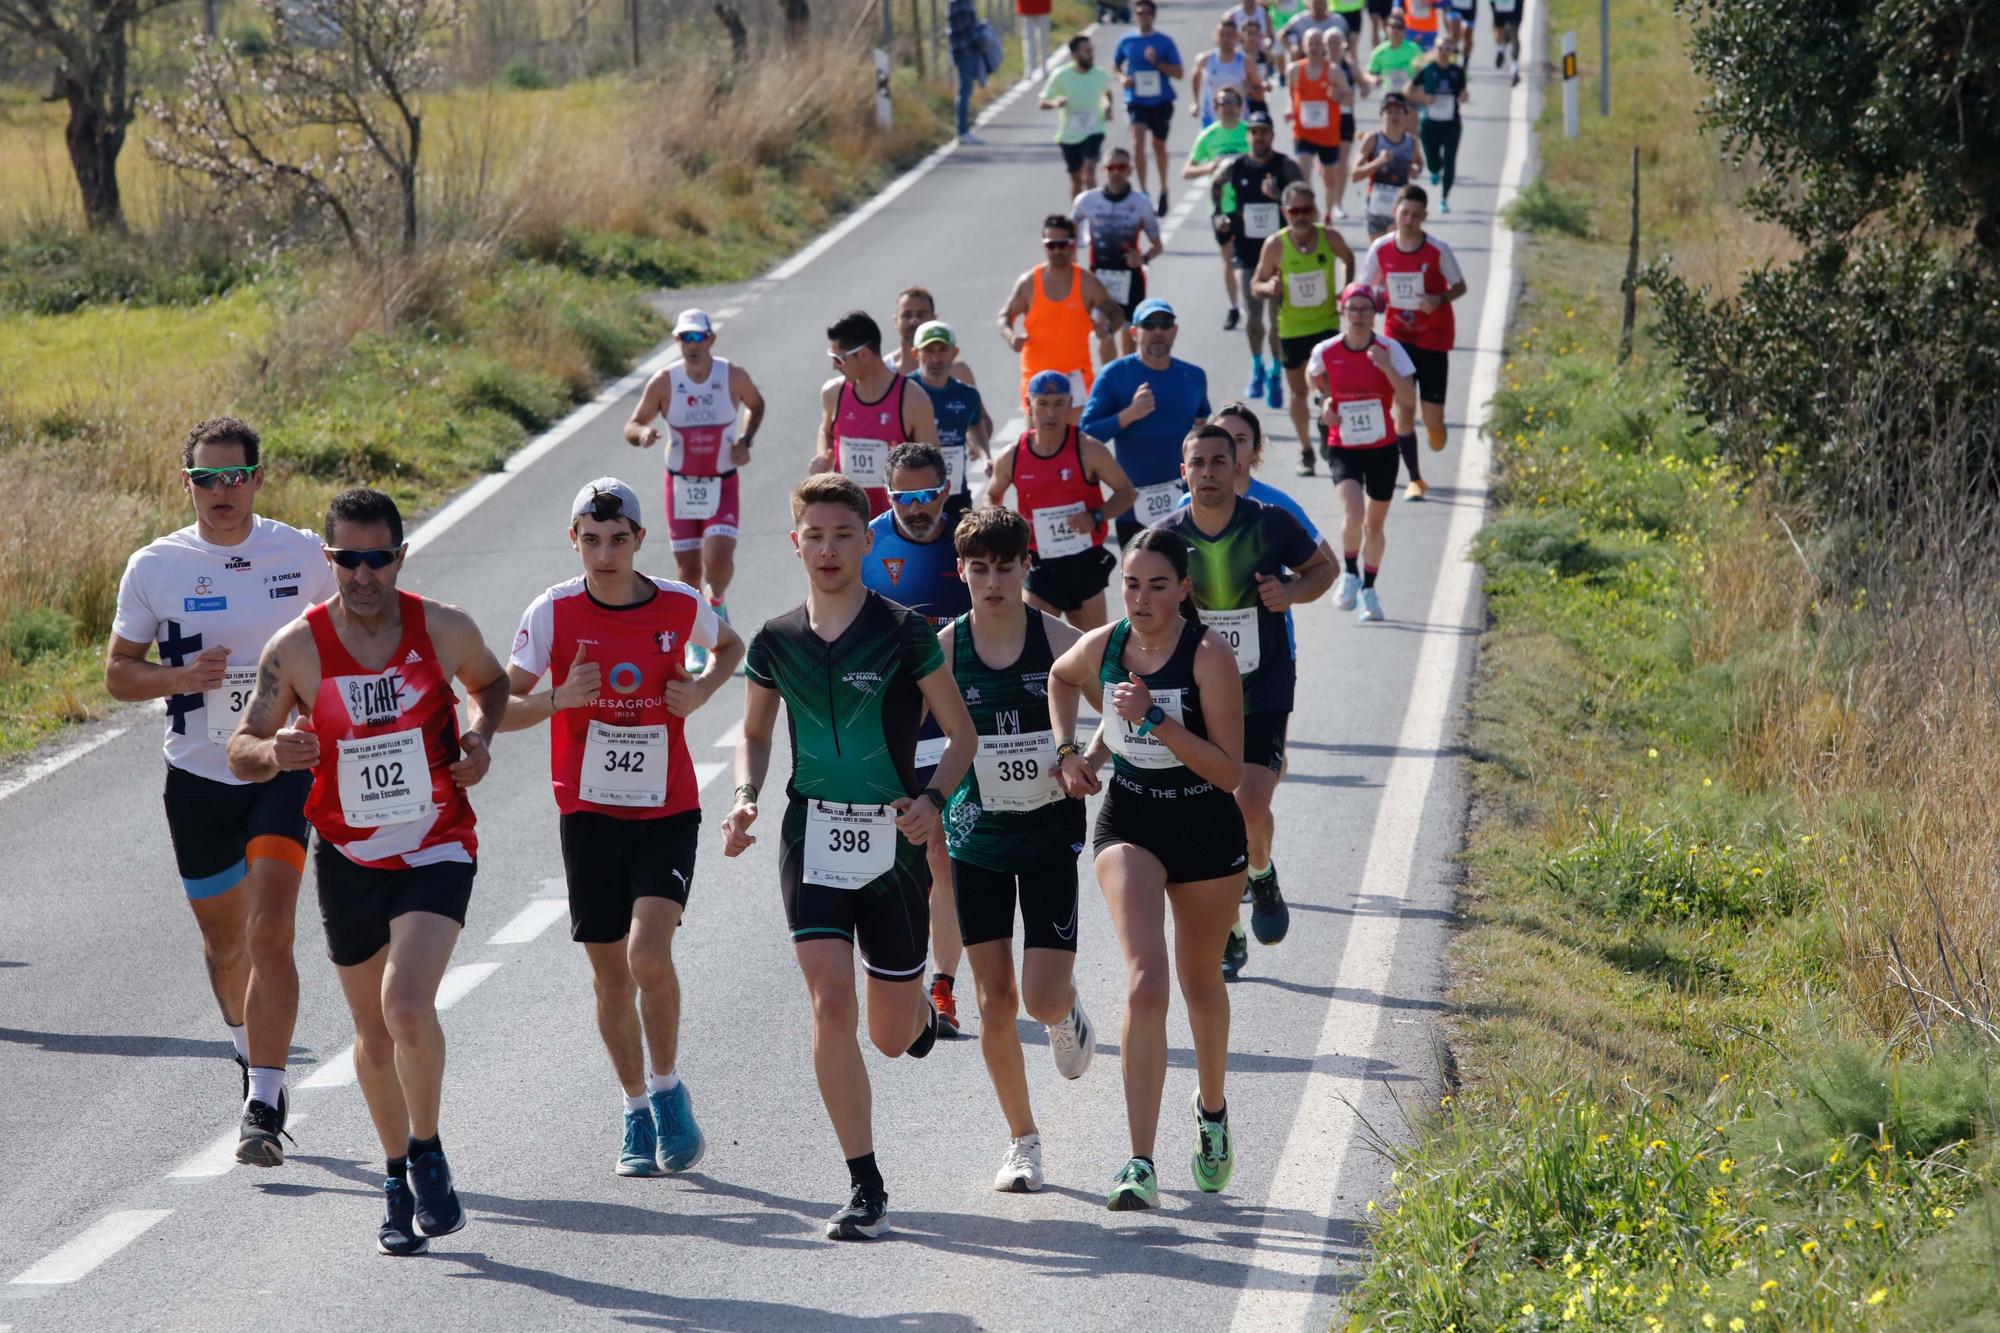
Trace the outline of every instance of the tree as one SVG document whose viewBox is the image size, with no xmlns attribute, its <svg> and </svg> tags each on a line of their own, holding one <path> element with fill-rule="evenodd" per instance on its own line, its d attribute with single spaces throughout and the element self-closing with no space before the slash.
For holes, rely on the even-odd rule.
<svg viewBox="0 0 2000 1333">
<path fill-rule="evenodd" d="M 442 73 L 435 53 L 464 18 L 458 0 L 255 0 L 272 32 L 269 51 L 253 60 L 229 42 L 193 38 L 185 95 L 175 102 L 150 105 L 162 132 L 147 141 L 149 153 L 172 167 L 210 180 L 222 200 L 248 189 L 281 203 L 300 204 L 329 218 L 358 257 L 379 251 L 381 237 L 394 232 L 404 253 L 414 250 L 419 234 L 419 173 L 424 132 L 421 93 L 437 83 Z"/>
<path fill-rule="evenodd" d="M 116 165 L 139 99 L 129 85 L 129 42 L 137 23 L 175 0 L 0 0 L 0 30 L 10 31 L 35 44 L 56 62 L 55 90 L 68 104 L 65 143 L 79 187 L 87 225 L 94 231 L 125 229 Z"/>
</svg>

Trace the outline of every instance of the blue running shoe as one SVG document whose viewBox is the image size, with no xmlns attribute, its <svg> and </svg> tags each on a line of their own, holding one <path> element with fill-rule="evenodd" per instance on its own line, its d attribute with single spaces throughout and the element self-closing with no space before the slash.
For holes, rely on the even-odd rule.
<svg viewBox="0 0 2000 1333">
<path fill-rule="evenodd" d="M 622 1149 L 615 1168 L 617 1175 L 624 1177 L 652 1177 L 663 1173 L 656 1160 L 658 1140 L 653 1112 L 649 1109 L 629 1110 L 624 1113 L 624 1135 Z"/>
<path fill-rule="evenodd" d="M 1265 369 L 1262 361 L 1254 361 L 1252 373 L 1245 392 L 1245 397 L 1253 401 L 1264 395 L 1265 389 Z"/>
<path fill-rule="evenodd" d="M 650 1093 L 650 1098 L 658 1138 L 656 1160 L 659 1171 L 670 1173 L 691 1169 L 698 1163 L 705 1151 L 705 1140 L 694 1118 L 686 1082 L 682 1081 L 673 1090 Z"/>
<path fill-rule="evenodd" d="M 442 1150 L 413 1155 L 408 1164 L 408 1186 L 415 1199 L 413 1222 L 416 1234 L 425 1237 L 437 1237 L 460 1231 L 466 1223 L 466 1215 L 455 1190 L 451 1171 Z"/>
<path fill-rule="evenodd" d="M 1284 376 L 1281 368 L 1273 367 L 1267 382 L 1268 395 L 1266 400 L 1269 407 L 1275 411 L 1284 408 Z"/>
<path fill-rule="evenodd" d="M 429 1240 L 414 1230 L 413 1217 L 415 1202 L 405 1180 L 397 1177 L 388 1177 L 383 1180 L 386 1203 L 386 1215 L 378 1231 L 378 1249 L 381 1254 L 400 1257 L 421 1253 L 428 1248 Z"/>
</svg>

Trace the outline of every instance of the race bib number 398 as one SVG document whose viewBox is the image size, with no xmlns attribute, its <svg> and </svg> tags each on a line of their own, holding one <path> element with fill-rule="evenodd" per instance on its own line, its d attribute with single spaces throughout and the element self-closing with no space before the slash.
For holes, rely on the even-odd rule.
<svg viewBox="0 0 2000 1333">
<path fill-rule="evenodd" d="M 882 807 L 850 807 L 813 801 L 808 804 L 807 828 L 803 854 L 805 882 L 838 889 L 860 889 L 894 867 L 897 835 L 892 812 Z"/>
</svg>

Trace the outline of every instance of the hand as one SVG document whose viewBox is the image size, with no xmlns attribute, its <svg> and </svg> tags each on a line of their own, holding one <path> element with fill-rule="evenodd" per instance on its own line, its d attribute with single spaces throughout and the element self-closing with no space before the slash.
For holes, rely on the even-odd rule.
<svg viewBox="0 0 2000 1333">
<path fill-rule="evenodd" d="M 223 685 L 230 650 L 224 645 L 204 649 L 180 668 L 182 681 L 186 687 L 179 693 L 203 693 Z"/>
<path fill-rule="evenodd" d="M 669 662 L 669 678 L 663 690 L 664 701 L 670 713 L 677 717 L 685 718 L 705 703 L 708 696 L 703 686 L 687 674 L 683 658 L 675 654 Z"/>
<path fill-rule="evenodd" d="M 1280 188 L 1275 175 L 1267 175 L 1262 184 L 1262 191 L 1266 197 L 1274 199 L 1278 198 Z"/>
<path fill-rule="evenodd" d="M 584 645 L 580 644 L 563 684 L 552 690 L 552 705 L 555 710 L 584 707 L 596 701 L 601 688 L 601 669 L 598 664 L 586 661 Z"/>
<path fill-rule="evenodd" d="M 1433 293 L 1424 295 L 1421 299 L 1419 305 L 1419 310 L 1425 313 L 1431 313 L 1441 308 L 1444 303 L 1443 294 Z"/>
<path fill-rule="evenodd" d="M 1372 342 L 1365 355 L 1372 365 L 1385 373 L 1391 368 L 1391 358 L 1385 347 L 1379 342 Z"/>
<path fill-rule="evenodd" d="M 834 464 L 831 453 L 815 453 L 808 464 L 808 475 L 822 474 L 833 470 Z"/>
<path fill-rule="evenodd" d="M 639 439 L 633 442 L 635 447 L 647 448 L 655 444 L 660 439 L 660 432 L 654 427 L 649 425 L 642 428 Z"/>
<path fill-rule="evenodd" d="M 914 846 L 925 846 L 931 838 L 941 835 L 941 813 L 931 802 L 929 797 L 921 794 L 913 798 L 901 798 L 891 803 L 898 813 L 895 823 L 900 834 Z"/>
<path fill-rule="evenodd" d="M 725 857 L 735 857 L 754 844 L 758 839 L 747 831 L 758 817 L 758 805 L 753 801 L 739 801 L 722 821 Z"/>
<path fill-rule="evenodd" d="M 1080 754 L 1069 754 L 1060 759 L 1056 777 L 1066 796 L 1077 799 L 1096 794 L 1101 788 L 1101 782 L 1086 760 Z"/>
<path fill-rule="evenodd" d="M 1156 63 L 1156 47 L 1149 43 L 1142 50 L 1142 54 L 1147 62 L 1150 64 Z"/>
<path fill-rule="evenodd" d="M 1256 572 L 1255 576 L 1259 598 L 1264 608 L 1274 613 L 1282 613 L 1288 611 L 1294 603 L 1290 584 L 1281 579 Z"/>
<path fill-rule="evenodd" d="M 1189 109 L 1189 113 L 1190 117 L 1199 120 L 1201 113 L 1200 99 L 1196 99 Z"/>
<path fill-rule="evenodd" d="M 468 731 L 460 737 L 462 757 L 448 767 L 455 784 L 462 788 L 468 788 L 477 784 L 485 775 L 490 766 L 491 754 L 483 736 L 476 731 Z"/>
<path fill-rule="evenodd" d="M 1140 723 L 1153 705 L 1153 700 L 1149 690 L 1140 677 L 1133 673 L 1128 673 L 1128 680 L 1115 685 L 1111 692 L 1112 707 L 1117 716 L 1126 721 L 1135 724 Z"/>
<path fill-rule="evenodd" d="M 1156 403 L 1151 384 L 1147 383 L 1139 387 L 1127 409 L 1130 414 L 1128 424 L 1147 418 L 1155 411 Z"/>
<path fill-rule="evenodd" d="M 1131 91 L 1135 86 L 1135 80 L 1133 75 L 1129 73 L 1123 76 L 1122 83 L 1124 88 Z"/>
<path fill-rule="evenodd" d="M 1006 341 L 1011 350 L 1018 354 L 1024 350 L 1028 340 L 1025 332 L 1009 329 L 1004 335 Z"/>
<path fill-rule="evenodd" d="M 1090 514 L 1086 512 L 1067 516 L 1064 521 L 1071 531 L 1087 536 L 1094 532 L 1095 524 Z"/>
<path fill-rule="evenodd" d="M 302 771 L 316 767 L 319 760 L 319 743 L 315 732 L 305 728 L 288 726 L 278 729 L 273 739 L 273 758 L 281 771 Z"/>
<path fill-rule="evenodd" d="M 748 464 L 751 459 L 751 442 L 747 440 L 739 440 L 732 443 L 731 454 L 732 462 L 735 466 L 740 467 Z"/>
<path fill-rule="evenodd" d="M 1058 97 L 1050 100 L 1051 107 L 1055 109 L 1064 109 L 1067 105 L 1067 97 Z"/>
</svg>

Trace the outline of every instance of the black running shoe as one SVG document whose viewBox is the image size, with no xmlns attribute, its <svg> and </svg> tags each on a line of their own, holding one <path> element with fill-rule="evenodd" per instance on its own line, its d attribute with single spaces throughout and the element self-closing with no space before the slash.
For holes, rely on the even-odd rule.
<svg viewBox="0 0 2000 1333">
<path fill-rule="evenodd" d="M 1237 979 L 1248 960 L 1247 939 L 1240 924 L 1233 926 L 1225 944 L 1223 959 L 1223 974 L 1225 981 L 1233 981 Z"/>
<path fill-rule="evenodd" d="M 1263 945 L 1276 945 L 1287 936 L 1289 925 L 1289 908 L 1282 896 L 1274 865 L 1267 876 L 1249 878 L 1248 886 L 1253 905 L 1250 921 L 1251 929 Z"/>
<path fill-rule="evenodd" d="M 378 1249 L 382 1254 L 400 1257 L 421 1253 L 428 1248 L 429 1240 L 415 1230 L 413 1217 L 415 1206 L 414 1197 L 403 1178 L 389 1177 L 383 1181 L 386 1203 L 386 1215 L 378 1231 Z"/>
<path fill-rule="evenodd" d="M 1161 217 L 1163 217 L 1169 212 L 1168 191 L 1162 190 L 1159 196 L 1157 206 L 1157 214 Z"/>
<path fill-rule="evenodd" d="M 907 1049 L 907 1054 L 914 1059 L 922 1059 L 930 1053 L 938 1038 L 940 1023 L 939 1015 L 934 1005 L 930 1010 L 930 1017 L 922 1031 Z"/>
<path fill-rule="evenodd" d="M 825 1233 L 828 1239 L 841 1240 L 875 1239 L 888 1230 L 886 1189 L 855 1184 L 849 1204 L 828 1220 Z"/>
<path fill-rule="evenodd" d="M 281 1093 L 281 1106 L 273 1107 L 261 1101 L 252 1100 L 247 1103 L 242 1115 L 236 1158 L 237 1163 L 269 1168 L 282 1165 L 284 1161 L 284 1148 L 280 1137 L 289 1138 L 284 1129 L 286 1114 Z"/>
<path fill-rule="evenodd" d="M 415 1200 L 413 1221 L 415 1233 L 425 1237 L 437 1237 L 453 1233 L 465 1227 L 466 1216 L 455 1190 L 450 1169 L 442 1150 L 413 1156 L 408 1164 L 409 1186 Z"/>
<path fill-rule="evenodd" d="M 1240 327 L 1241 319 L 1241 312 L 1239 307 L 1232 305 L 1229 309 L 1223 325 L 1224 331 L 1235 331 Z"/>
</svg>

